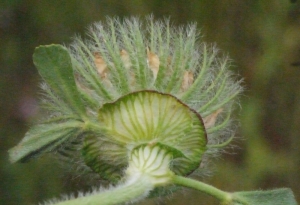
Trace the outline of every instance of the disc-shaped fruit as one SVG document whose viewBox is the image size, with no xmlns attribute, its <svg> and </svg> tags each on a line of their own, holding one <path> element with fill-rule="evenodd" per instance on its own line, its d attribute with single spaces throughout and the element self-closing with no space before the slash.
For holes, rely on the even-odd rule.
<svg viewBox="0 0 300 205">
<path fill-rule="evenodd" d="M 117 181 L 121 176 L 125 167 L 126 167 L 132 150 L 143 144 L 154 144 L 158 143 L 170 152 L 172 152 L 173 158 L 170 164 L 170 168 L 175 174 L 182 175 L 187 175 L 194 171 L 199 166 L 203 152 L 206 150 L 206 145 L 207 141 L 205 129 L 200 115 L 175 97 L 169 94 L 160 93 L 155 91 L 145 90 L 128 94 L 111 103 L 104 104 L 100 109 L 98 119 L 103 131 L 101 135 L 91 135 L 85 139 L 85 144 L 83 150 L 83 155 L 88 166 L 98 173 L 105 179 L 112 181 Z"/>
</svg>

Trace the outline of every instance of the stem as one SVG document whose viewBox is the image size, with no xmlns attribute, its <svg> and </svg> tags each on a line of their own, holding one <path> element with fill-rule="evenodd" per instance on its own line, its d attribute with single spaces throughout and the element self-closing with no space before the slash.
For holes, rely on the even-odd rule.
<svg viewBox="0 0 300 205">
<path fill-rule="evenodd" d="M 91 205 L 89 204 L 98 205 L 110 205 L 133 201 L 146 197 L 148 194 L 154 187 L 148 177 L 144 175 L 138 176 L 133 176 L 127 180 L 124 184 L 121 184 L 111 189 L 105 190 L 101 192 L 92 193 L 91 195 L 84 196 L 79 198 L 73 199 L 67 201 L 59 202 L 53 205 Z"/>
<path fill-rule="evenodd" d="M 203 192 L 211 196 L 212 196 L 222 202 L 230 201 L 231 199 L 231 194 L 218 189 L 212 186 L 199 181 L 193 180 L 195 179 L 190 179 L 185 177 L 174 175 L 173 178 L 173 183 L 179 185 L 180 185 L 198 190 Z"/>
</svg>

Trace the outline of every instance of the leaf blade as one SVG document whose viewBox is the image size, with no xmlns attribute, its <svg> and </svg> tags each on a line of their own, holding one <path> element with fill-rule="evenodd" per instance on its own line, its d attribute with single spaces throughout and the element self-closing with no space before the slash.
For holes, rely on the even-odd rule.
<svg viewBox="0 0 300 205">
<path fill-rule="evenodd" d="M 293 194 L 292 190 L 288 188 L 282 188 L 278 189 L 263 191 L 255 191 L 237 192 L 233 193 L 233 197 L 234 201 L 231 205 L 245 205 L 243 204 L 252 205 L 258 205 L 256 204 L 263 205 L 297 205 L 297 203 Z"/>
<path fill-rule="evenodd" d="M 82 123 L 78 121 L 73 120 L 59 123 L 56 122 L 48 124 L 40 124 L 33 127 L 27 132 L 25 136 L 19 144 L 8 151 L 10 160 L 13 163 L 20 161 L 21 162 L 26 162 L 30 158 L 38 156 L 42 154 L 56 149 L 60 145 L 71 137 L 78 136 L 81 131 L 81 127 Z"/>
<path fill-rule="evenodd" d="M 72 109 L 78 116 L 83 117 L 85 116 L 85 109 L 82 102 L 78 91 L 76 85 L 73 73 L 72 63 L 71 58 L 67 49 L 61 45 L 57 45 L 53 44 L 53 45 L 40 46 L 36 48 L 33 57 L 33 61 L 39 72 L 42 77 L 51 88 L 55 94 L 72 108 Z"/>
</svg>

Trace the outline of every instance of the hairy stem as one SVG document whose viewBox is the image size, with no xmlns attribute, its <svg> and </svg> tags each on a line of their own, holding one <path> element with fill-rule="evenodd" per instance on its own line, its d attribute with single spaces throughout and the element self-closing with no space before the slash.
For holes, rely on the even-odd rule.
<svg viewBox="0 0 300 205">
<path fill-rule="evenodd" d="M 140 175 L 138 176 L 132 176 L 126 180 L 126 182 L 117 186 L 113 188 L 93 193 L 89 195 L 83 196 L 79 198 L 73 199 L 66 201 L 59 202 L 53 205 L 86 205 L 93 204 L 110 205 L 122 203 L 132 201 L 136 201 L 145 198 L 148 194 L 154 187 L 148 177 L 144 175 Z"/>
</svg>

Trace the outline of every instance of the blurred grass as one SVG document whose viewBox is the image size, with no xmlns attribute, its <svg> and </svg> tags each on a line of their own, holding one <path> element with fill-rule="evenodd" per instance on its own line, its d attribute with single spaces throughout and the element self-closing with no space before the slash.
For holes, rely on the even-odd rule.
<svg viewBox="0 0 300 205">
<path fill-rule="evenodd" d="M 6 151 L 20 140 L 38 113 L 36 100 L 39 92 L 38 85 L 40 81 L 32 62 L 32 54 L 35 47 L 42 44 L 62 43 L 69 44 L 75 34 L 83 34 L 90 23 L 105 19 L 105 16 L 126 16 L 135 15 L 144 16 L 152 13 L 156 18 L 170 16 L 175 25 L 190 22 L 197 22 L 206 41 L 211 43 L 216 42 L 219 48 L 234 59 L 233 68 L 244 80 L 246 91 L 241 100 L 241 112 L 238 116 L 241 126 L 238 136 L 242 138 L 234 143 L 241 148 L 227 151 L 236 154 L 225 154 L 220 160 L 216 160 L 216 170 L 214 176 L 204 180 L 224 190 L 231 191 L 258 189 L 270 189 L 278 187 L 291 187 L 300 202 L 300 125 L 300 2 L 292 3 L 287 0 L 272 1 L 264 0 L 228 0 L 220 1 L 214 0 L 190 1 L 176 0 L 154 1 L 134 0 L 71 1 L 5 0 L 0 2 L 0 145 L 0 204 L 11 205 L 24 204 L 34 204 L 66 192 L 77 190 L 81 183 L 63 170 L 50 158 L 45 157 L 26 164 L 9 164 Z M 218 204 L 215 200 L 195 191 L 187 190 L 181 193 L 175 193 L 170 200 L 161 201 L 160 204 Z"/>
</svg>

